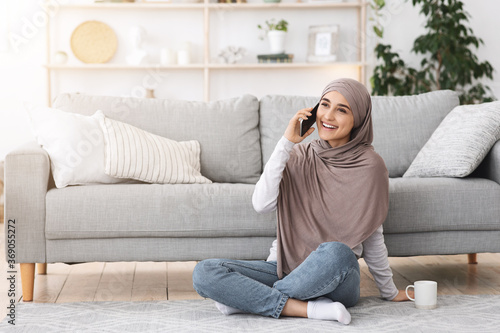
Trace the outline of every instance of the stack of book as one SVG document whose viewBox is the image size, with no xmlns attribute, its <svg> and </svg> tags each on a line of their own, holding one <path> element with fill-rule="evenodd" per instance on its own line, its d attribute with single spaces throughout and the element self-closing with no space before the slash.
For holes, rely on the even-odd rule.
<svg viewBox="0 0 500 333">
<path fill-rule="evenodd" d="M 282 53 L 280 54 L 274 54 L 258 55 L 258 62 L 261 63 L 289 63 L 293 62 L 293 54 L 288 54 Z"/>
</svg>

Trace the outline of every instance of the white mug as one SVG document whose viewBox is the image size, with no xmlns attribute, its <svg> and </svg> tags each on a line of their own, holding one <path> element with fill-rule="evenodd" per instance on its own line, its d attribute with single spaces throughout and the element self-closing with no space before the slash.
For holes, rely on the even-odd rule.
<svg viewBox="0 0 500 333">
<path fill-rule="evenodd" d="M 408 298 L 415 302 L 415 307 L 419 309 L 427 309 L 425 310 L 434 309 L 437 307 L 437 282 L 433 281 L 421 280 L 422 281 L 417 281 L 412 285 L 407 286 L 405 291 Z M 408 288 L 414 288 L 415 298 L 411 298 L 408 294 Z"/>
</svg>

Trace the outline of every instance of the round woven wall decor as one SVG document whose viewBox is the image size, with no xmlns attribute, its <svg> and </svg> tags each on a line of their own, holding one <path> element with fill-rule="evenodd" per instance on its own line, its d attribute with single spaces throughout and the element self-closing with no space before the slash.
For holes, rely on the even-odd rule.
<svg viewBox="0 0 500 333">
<path fill-rule="evenodd" d="M 117 38 L 115 32 L 105 23 L 97 21 L 86 21 L 76 27 L 71 36 L 71 48 L 75 56 L 84 63 L 105 63 L 113 57 L 117 48 Z"/>
</svg>

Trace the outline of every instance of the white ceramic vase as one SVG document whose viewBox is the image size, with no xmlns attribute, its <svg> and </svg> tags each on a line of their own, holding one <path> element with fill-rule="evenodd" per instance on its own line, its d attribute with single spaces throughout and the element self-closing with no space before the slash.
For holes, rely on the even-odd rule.
<svg viewBox="0 0 500 333">
<path fill-rule="evenodd" d="M 271 54 L 275 54 L 284 53 L 285 49 L 285 41 L 286 33 L 285 31 L 277 30 L 271 30 L 273 31 L 269 31 L 267 35 L 269 39 L 270 47 L 270 52 Z"/>
<path fill-rule="evenodd" d="M 191 63 L 191 43 L 189 42 L 184 42 L 181 49 L 177 51 L 177 63 L 180 65 L 187 65 L 187 64 Z"/>
</svg>

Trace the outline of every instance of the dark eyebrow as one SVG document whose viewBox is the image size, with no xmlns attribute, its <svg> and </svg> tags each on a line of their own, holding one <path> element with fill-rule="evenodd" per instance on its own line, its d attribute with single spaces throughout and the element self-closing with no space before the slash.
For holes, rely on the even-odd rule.
<svg viewBox="0 0 500 333">
<path fill-rule="evenodd" d="M 339 103 L 338 106 L 344 107 L 350 110 L 351 110 L 349 106 Z"/>
<path fill-rule="evenodd" d="M 347 108 L 348 109 L 352 111 L 349 106 L 348 106 L 344 104 L 339 103 L 338 106 Z M 322 99 L 326 101 L 329 103 L 331 103 L 331 101 L 329 99 L 325 98 Z"/>
</svg>

